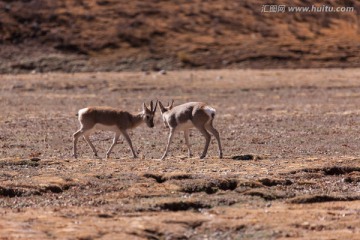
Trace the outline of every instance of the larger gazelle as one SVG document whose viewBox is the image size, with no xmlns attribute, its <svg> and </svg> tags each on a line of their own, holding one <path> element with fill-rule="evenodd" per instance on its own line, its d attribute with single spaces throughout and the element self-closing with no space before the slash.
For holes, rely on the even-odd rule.
<svg viewBox="0 0 360 240">
<path fill-rule="evenodd" d="M 143 111 L 137 114 L 132 114 L 128 112 L 108 107 L 89 107 L 78 110 L 78 119 L 81 126 L 79 130 L 73 134 L 73 155 L 76 159 L 77 155 L 77 143 L 79 137 L 83 136 L 85 140 L 91 148 L 95 156 L 97 156 L 97 152 L 95 148 L 91 142 L 89 137 L 92 132 L 97 129 L 111 131 L 115 133 L 114 137 L 113 142 L 106 154 L 106 158 L 109 158 L 111 152 L 113 148 L 117 142 L 121 134 L 122 134 L 129 145 L 132 152 L 134 158 L 138 157 L 137 156 L 133 148 L 131 140 L 126 130 L 132 129 L 140 125 L 141 123 L 146 122 L 148 127 L 153 128 L 155 123 L 153 121 L 157 106 L 157 101 L 154 108 L 153 103 L 151 100 L 150 105 L 150 109 L 143 102 Z"/>
<path fill-rule="evenodd" d="M 163 121 L 166 127 L 170 128 L 170 132 L 165 152 L 161 159 L 163 160 L 167 155 L 171 141 L 176 131 L 184 131 L 185 142 L 188 148 L 188 154 L 190 158 L 192 155 L 189 140 L 189 130 L 193 127 L 197 128 L 206 139 L 205 146 L 203 152 L 200 157 L 201 159 L 206 156 L 210 141 L 211 137 L 210 133 L 215 136 L 218 144 L 219 158 L 222 158 L 222 150 L 220 138 L 218 131 L 213 127 L 213 121 L 216 113 L 215 109 L 201 102 L 190 102 L 174 107 L 173 106 L 174 101 L 165 108 L 159 100 L 159 104 L 162 116 Z"/>
</svg>

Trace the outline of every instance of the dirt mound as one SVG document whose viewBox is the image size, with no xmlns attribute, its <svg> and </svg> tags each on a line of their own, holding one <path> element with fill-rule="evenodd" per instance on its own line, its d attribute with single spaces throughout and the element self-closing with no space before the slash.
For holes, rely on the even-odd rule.
<svg viewBox="0 0 360 240">
<path fill-rule="evenodd" d="M 145 1 L 91 0 L 63 1 L 41 0 L 16 1 L 0 1 L 1 16 L 0 29 L 0 72 L 57 71 L 94 71 L 149 70 L 189 68 L 217 68 L 250 67 L 259 68 L 282 67 L 358 67 L 360 62 L 360 37 L 358 29 L 360 3 L 355 0 L 344 1 L 328 0 L 325 5 L 335 7 L 354 7 L 354 12 L 326 12 L 278 13 L 262 12 L 263 4 L 256 1 L 247 0 L 241 1 L 219 0 L 208 2 L 198 0 L 182 1 L 163 1 L 157 0 Z M 289 5 L 289 1 L 279 0 L 276 4 L 289 6 L 311 6 L 312 2 L 295 0 Z M 317 3 L 320 7 L 326 3 Z"/>
</svg>

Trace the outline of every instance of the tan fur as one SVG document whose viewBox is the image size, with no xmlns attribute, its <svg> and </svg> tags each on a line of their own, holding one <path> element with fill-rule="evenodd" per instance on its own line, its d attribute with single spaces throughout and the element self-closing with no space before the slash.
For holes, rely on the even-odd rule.
<svg viewBox="0 0 360 240">
<path fill-rule="evenodd" d="M 122 134 L 129 145 L 132 152 L 134 158 L 137 157 L 135 152 L 133 148 L 131 140 L 127 133 L 127 130 L 135 128 L 145 121 L 148 127 L 154 127 L 153 119 L 154 117 L 157 105 L 157 101 L 154 109 L 153 104 L 151 100 L 151 108 L 146 107 L 145 102 L 143 105 L 143 111 L 137 114 L 132 114 L 128 112 L 108 107 L 89 107 L 82 109 L 78 110 L 78 119 L 80 123 L 81 127 L 78 131 L 74 133 L 73 138 L 73 154 L 76 159 L 77 155 L 77 149 L 76 147 L 79 136 L 83 136 L 85 140 L 89 145 L 93 151 L 95 156 L 97 156 L 97 152 L 95 148 L 91 142 L 89 136 L 95 129 L 106 130 L 114 132 L 115 134 L 113 141 L 113 143 L 107 152 L 106 157 L 108 158 L 113 148 L 121 134 Z"/>
<path fill-rule="evenodd" d="M 143 122 L 142 112 L 137 114 L 132 114 L 128 112 L 108 107 L 88 107 L 86 111 L 83 114 L 79 115 L 79 120 L 82 124 L 86 124 L 89 127 L 96 124 L 101 124 L 110 126 L 115 125 L 120 129 L 131 129 L 136 127 Z"/>
<path fill-rule="evenodd" d="M 197 128 L 202 134 L 206 140 L 205 146 L 202 154 L 199 158 L 204 158 L 207 152 L 211 137 L 210 133 L 214 135 L 217 140 L 219 149 L 219 157 L 222 158 L 222 151 L 219 133 L 213 126 L 213 120 L 215 116 L 215 109 L 201 102 L 191 102 L 187 103 L 174 107 L 173 108 L 173 103 L 167 107 L 164 107 L 160 101 L 159 103 L 160 109 L 165 126 L 170 127 L 170 132 L 166 149 L 161 159 L 165 159 L 169 149 L 169 146 L 172 140 L 173 136 L 176 131 L 184 131 L 185 142 L 188 148 L 189 157 L 192 156 L 189 141 L 189 129 L 193 127 Z"/>
</svg>

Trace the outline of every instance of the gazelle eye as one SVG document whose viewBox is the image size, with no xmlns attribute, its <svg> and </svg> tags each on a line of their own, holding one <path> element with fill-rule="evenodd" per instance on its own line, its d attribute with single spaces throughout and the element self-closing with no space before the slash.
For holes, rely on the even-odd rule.
<svg viewBox="0 0 360 240">
<path fill-rule="evenodd" d="M 145 117 L 148 119 L 151 117 L 147 116 Z"/>
</svg>

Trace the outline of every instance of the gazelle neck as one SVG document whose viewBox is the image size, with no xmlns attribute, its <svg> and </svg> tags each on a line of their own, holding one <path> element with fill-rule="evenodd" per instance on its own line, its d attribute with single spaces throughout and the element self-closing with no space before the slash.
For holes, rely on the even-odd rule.
<svg viewBox="0 0 360 240">
<path fill-rule="evenodd" d="M 140 125 L 140 124 L 144 122 L 144 114 L 145 113 L 141 112 L 140 113 L 132 115 L 131 114 L 132 118 L 132 128 L 134 128 Z"/>
</svg>

